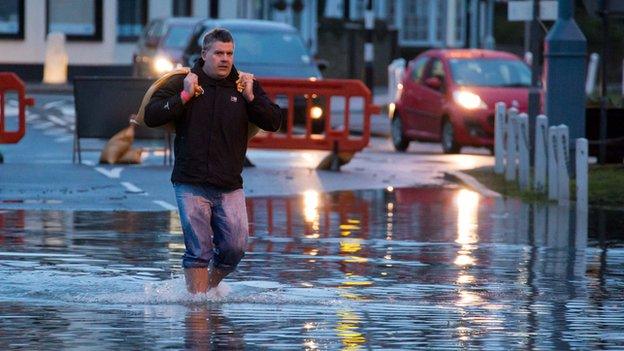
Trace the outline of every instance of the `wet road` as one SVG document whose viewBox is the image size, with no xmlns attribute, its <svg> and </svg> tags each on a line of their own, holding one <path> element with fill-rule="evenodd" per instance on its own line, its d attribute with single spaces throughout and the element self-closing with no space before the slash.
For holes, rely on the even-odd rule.
<svg viewBox="0 0 624 351">
<path fill-rule="evenodd" d="M 433 187 L 318 193 L 311 190 L 300 196 L 248 198 L 251 235 L 248 253 L 235 273 L 215 295 L 192 298 L 185 293 L 180 264 L 183 244 L 176 212 L 0 210 L 0 350 L 23 349 L 57 350 L 92 349 L 224 349 L 311 350 L 506 349 L 583 350 L 624 348 L 624 242 L 618 213 L 590 213 L 588 233 L 577 227 L 574 212 L 555 206 L 530 206 L 514 201 L 485 199 L 467 189 Z"/>
</svg>

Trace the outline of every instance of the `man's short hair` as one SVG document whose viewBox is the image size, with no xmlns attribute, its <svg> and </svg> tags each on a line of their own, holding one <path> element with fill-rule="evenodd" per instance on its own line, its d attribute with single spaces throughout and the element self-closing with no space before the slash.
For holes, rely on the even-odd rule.
<svg viewBox="0 0 624 351">
<path fill-rule="evenodd" d="M 203 41 L 202 50 L 210 50 L 213 43 L 217 41 L 224 42 L 235 42 L 231 34 L 227 29 L 221 28 L 215 28 L 210 31 L 204 36 Z"/>
</svg>

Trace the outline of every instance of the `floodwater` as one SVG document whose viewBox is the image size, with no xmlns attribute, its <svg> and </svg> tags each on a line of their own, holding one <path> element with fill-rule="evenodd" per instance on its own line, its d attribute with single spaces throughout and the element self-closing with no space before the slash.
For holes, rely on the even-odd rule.
<svg viewBox="0 0 624 351">
<path fill-rule="evenodd" d="M 325 194 L 307 192 L 301 196 L 248 199 L 251 235 L 248 252 L 238 269 L 216 293 L 191 297 L 185 291 L 179 262 L 184 248 L 176 212 L 83 212 L 0 210 L 0 350 L 26 349 L 51 350 L 160 350 L 164 349 L 223 350 L 253 349 L 282 350 L 537 349 L 551 350 L 624 348 L 624 238 L 621 212 L 591 212 L 586 228 L 583 219 L 568 208 L 555 206 L 529 206 L 516 201 L 479 198 L 477 194 L 457 187 L 338 192 Z"/>
</svg>

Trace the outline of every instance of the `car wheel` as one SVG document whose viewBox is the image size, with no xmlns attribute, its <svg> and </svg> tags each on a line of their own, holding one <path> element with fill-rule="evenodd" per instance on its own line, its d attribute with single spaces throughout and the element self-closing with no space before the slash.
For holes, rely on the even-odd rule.
<svg viewBox="0 0 624 351">
<path fill-rule="evenodd" d="M 455 138 L 455 133 L 454 128 L 451 122 L 447 119 L 443 122 L 442 130 L 441 143 L 444 153 L 449 154 L 455 154 L 460 152 L 461 146 L 457 142 Z"/>
<path fill-rule="evenodd" d="M 393 119 L 392 118 L 391 131 L 392 140 L 395 150 L 403 152 L 408 148 L 409 144 L 409 140 L 404 136 L 403 131 L 401 118 L 396 113 Z"/>
</svg>

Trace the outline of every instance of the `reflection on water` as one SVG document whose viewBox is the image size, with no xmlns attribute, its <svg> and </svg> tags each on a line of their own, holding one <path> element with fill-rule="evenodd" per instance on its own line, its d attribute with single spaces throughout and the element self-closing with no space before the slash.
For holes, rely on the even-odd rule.
<svg viewBox="0 0 624 351">
<path fill-rule="evenodd" d="M 621 212 L 593 211 L 586 217 L 570 208 L 553 205 L 529 205 L 511 200 L 483 198 L 470 190 L 441 188 L 390 189 L 328 193 L 306 192 L 298 197 L 248 198 L 251 237 L 248 252 L 238 270 L 216 294 L 192 297 L 185 292 L 180 263 L 184 246 L 176 213 L 21 211 L 0 211 L 0 349 L 192 349 L 353 350 L 376 349 L 590 349 L 623 347 L 624 307 L 624 255 Z"/>
</svg>

